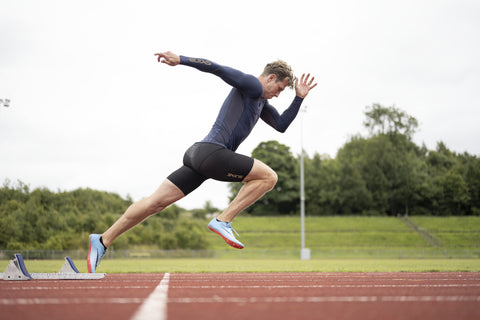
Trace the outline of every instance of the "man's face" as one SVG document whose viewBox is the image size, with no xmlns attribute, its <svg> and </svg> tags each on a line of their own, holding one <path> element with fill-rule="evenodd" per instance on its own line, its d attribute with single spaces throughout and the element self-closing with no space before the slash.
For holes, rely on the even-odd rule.
<svg viewBox="0 0 480 320">
<path fill-rule="evenodd" d="M 278 97 L 281 92 L 287 87 L 289 82 L 287 78 L 282 81 L 277 81 L 276 77 L 277 76 L 273 75 L 268 76 L 268 77 L 263 89 L 265 89 L 263 91 L 262 98 L 267 100 L 272 98 L 274 97 Z"/>
</svg>

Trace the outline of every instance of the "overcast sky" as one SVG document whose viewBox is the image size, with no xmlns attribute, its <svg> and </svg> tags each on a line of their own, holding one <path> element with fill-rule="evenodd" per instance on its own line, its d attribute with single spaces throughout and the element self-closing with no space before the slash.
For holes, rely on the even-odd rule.
<svg viewBox="0 0 480 320">
<path fill-rule="evenodd" d="M 402 109 L 419 120 L 420 130 L 414 137 L 415 142 L 434 150 L 438 141 L 443 141 L 451 150 L 480 155 L 480 2 L 476 0 L 425 0 L 257 1 L 128 1 L 5 0 L 0 3 L 0 99 L 11 99 L 9 108 L 0 106 L 0 182 L 19 179 L 34 188 L 43 186 L 55 191 L 86 187 L 113 192 L 138 200 L 152 193 L 165 177 L 180 166 L 184 151 L 207 134 L 230 87 L 216 77 L 185 66 L 170 67 L 156 62 L 154 53 L 170 50 L 183 55 L 207 58 L 258 76 L 266 63 L 278 59 L 286 60 L 298 75 L 310 71 L 319 82 L 303 103 L 309 108 L 303 115 L 304 147 L 310 156 L 317 152 L 335 157 L 338 150 L 354 134 L 367 134 L 363 126 L 365 106 L 377 103 Z M 248 155 L 261 141 L 276 140 L 289 146 L 295 155 L 300 152 L 301 123 L 298 118 L 284 134 L 277 133 L 261 121 L 237 151 Z M 221 209 L 228 204 L 226 183 L 207 181 L 196 191 L 177 204 L 186 208 L 203 207 L 207 199 Z M 269 102 L 283 112 L 294 97 L 294 91 L 288 90 Z"/>
</svg>

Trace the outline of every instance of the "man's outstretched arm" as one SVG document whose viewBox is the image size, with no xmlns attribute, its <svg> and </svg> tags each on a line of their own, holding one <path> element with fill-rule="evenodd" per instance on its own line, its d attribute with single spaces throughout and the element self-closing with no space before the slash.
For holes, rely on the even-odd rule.
<svg viewBox="0 0 480 320">
<path fill-rule="evenodd" d="M 169 51 L 162 53 L 156 53 L 158 62 L 164 63 L 173 66 L 180 64 L 190 66 L 202 71 L 214 74 L 218 76 L 228 84 L 241 90 L 248 95 L 252 97 L 257 96 L 261 96 L 263 89 L 258 79 L 252 75 L 246 74 L 238 70 L 228 67 L 220 65 L 210 60 L 199 58 L 193 58 L 177 55 Z"/>
</svg>

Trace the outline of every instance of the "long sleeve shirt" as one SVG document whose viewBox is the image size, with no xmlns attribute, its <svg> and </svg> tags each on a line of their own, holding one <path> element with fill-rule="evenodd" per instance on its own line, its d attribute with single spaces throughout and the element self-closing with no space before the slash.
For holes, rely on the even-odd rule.
<svg viewBox="0 0 480 320">
<path fill-rule="evenodd" d="M 258 78 L 254 76 L 229 67 L 220 65 L 207 59 L 180 56 L 180 64 L 193 67 L 201 71 L 214 74 L 233 87 L 223 104 L 215 121 L 209 133 L 201 142 L 206 142 L 218 144 L 232 150 L 234 152 L 250 133 L 257 122 L 259 118 L 278 131 L 284 132 L 295 118 L 301 105 L 303 98 L 296 96 L 289 107 L 281 115 L 273 106 L 269 104 L 268 100 L 262 98 L 263 88 Z"/>
</svg>

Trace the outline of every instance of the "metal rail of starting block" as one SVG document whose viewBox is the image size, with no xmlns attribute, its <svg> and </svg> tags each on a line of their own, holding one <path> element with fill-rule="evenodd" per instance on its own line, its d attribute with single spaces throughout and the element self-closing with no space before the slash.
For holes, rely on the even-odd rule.
<svg viewBox="0 0 480 320">
<path fill-rule="evenodd" d="M 4 273 L 0 273 L 0 278 L 4 280 L 30 280 L 34 279 L 49 280 L 93 280 L 105 278 L 106 273 L 80 273 L 76 267 L 73 261 L 70 257 L 66 257 L 64 264 L 58 273 L 29 273 L 26 267 L 25 263 L 21 254 L 15 254 L 15 258 L 11 260 Z"/>
</svg>

